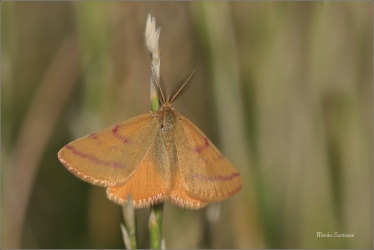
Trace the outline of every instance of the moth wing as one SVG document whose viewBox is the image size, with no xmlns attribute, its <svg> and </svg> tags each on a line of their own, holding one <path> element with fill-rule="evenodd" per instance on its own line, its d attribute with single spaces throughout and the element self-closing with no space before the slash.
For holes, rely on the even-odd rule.
<svg viewBox="0 0 374 250">
<path fill-rule="evenodd" d="M 239 174 L 225 158 L 222 154 L 203 133 L 200 129 L 196 127 L 193 123 L 183 116 L 179 116 L 176 120 L 175 126 L 176 134 L 176 144 L 179 169 L 188 194 L 202 201 L 209 202 L 217 202 L 228 198 L 238 192 L 242 187 L 242 180 Z"/>
<path fill-rule="evenodd" d="M 197 198 L 193 198 L 187 191 L 185 187 L 186 186 L 184 182 L 180 173 L 178 172 L 174 178 L 173 188 L 170 194 L 170 198 L 173 204 L 175 204 L 183 208 L 195 209 L 199 209 L 204 207 L 208 204 L 207 203 Z"/>
<path fill-rule="evenodd" d="M 128 178 L 125 183 L 121 183 L 107 188 L 107 195 L 109 199 L 121 205 L 130 200 L 135 208 L 147 207 L 154 204 L 164 201 L 168 196 L 171 178 L 168 169 L 170 164 L 168 160 L 167 151 L 160 137 L 160 133 L 158 133 L 151 147 L 149 147 L 144 157 L 140 162 L 136 170 Z"/>
<path fill-rule="evenodd" d="M 147 152 L 144 158 L 136 169 L 128 178 L 124 183 L 108 187 L 107 192 L 108 198 L 118 204 L 123 205 L 130 200 L 135 208 L 141 208 L 156 204 L 169 198 L 173 203 L 185 208 L 195 209 L 202 208 L 208 204 L 190 196 L 185 189 L 185 186 L 179 173 L 175 175 L 170 164 L 171 164 L 166 147 L 162 140 L 160 132 L 158 133 L 152 147 Z"/>
<path fill-rule="evenodd" d="M 107 128 L 101 131 L 76 140 L 68 144 L 58 152 L 58 157 L 62 164 L 71 172 L 83 180 L 96 185 L 105 186 L 111 186 L 117 183 L 125 181 L 128 176 L 133 172 L 154 142 L 158 128 L 158 120 L 152 113 L 135 117 L 124 122 Z"/>
</svg>

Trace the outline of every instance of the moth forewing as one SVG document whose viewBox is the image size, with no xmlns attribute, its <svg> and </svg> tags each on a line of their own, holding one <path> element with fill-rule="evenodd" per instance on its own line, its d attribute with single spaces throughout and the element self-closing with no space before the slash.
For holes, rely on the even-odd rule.
<svg viewBox="0 0 374 250">
<path fill-rule="evenodd" d="M 205 134 L 186 118 L 180 115 L 180 119 L 177 119 L 175 125 L 176 136 L 175 140 L 178 158 L 178 162 L 183 181 L 187 189 L 187 193 L 192 197 L 207 202 L 216 202 L 226 199 L 239 191 L 242 186 L 242 181 L 240 175 L 226 159 L 223 155 L 206 136 Z"/>
<path fill-rule="evenodd" d="M 141 115 L 109 127 L 99 132 L 91 134 L 70 143 L 61 149 L 58 154 L 59 161 L 71 172 L 80 178 L 95 185 L 109 186 L 126 180 L 137 167 L 152 144 L 157 134 L 157 128 L 158 120 L 154 119 L 152 114 L 147 114 Z"/>
</svg>

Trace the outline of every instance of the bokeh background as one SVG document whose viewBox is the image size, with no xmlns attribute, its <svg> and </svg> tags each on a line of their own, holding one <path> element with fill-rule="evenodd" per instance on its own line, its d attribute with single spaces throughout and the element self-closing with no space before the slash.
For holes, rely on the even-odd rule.
<svg viewBox="0 0 374 250">
<path fill-rule="evenodd" d="M 56 152 L 68 142 L 110 125 L 149 111 L 149 59 L 144 41 L 146 15 L 151 12 L 160 28 L 161 72 L 169 88 L 192 70 L 196 69 L 195 81 L 190 88 L 175 104 L 176 109 L 200 127 L 242 174 L 244 186 L 241 192 L 228 200 L 198 211 L 185 210 L 166 203 L 164 215 L 164 234 L 168 248 L 373 248 L 373 242 L 373 97 L 373 2 L 219 2 L 1 2 L 1 248 L 124 248 L 119 224 L 123 221 L 120 206 L 107 200 L 104 189 L 83 182 L 67 171 L 58 161 Z M 147 247 L 147 208 L 137 211 L 139 247 Z M 317 238 L 317 232 L 334 232 L 354 234 L 354 238 Z"/>
</svg>

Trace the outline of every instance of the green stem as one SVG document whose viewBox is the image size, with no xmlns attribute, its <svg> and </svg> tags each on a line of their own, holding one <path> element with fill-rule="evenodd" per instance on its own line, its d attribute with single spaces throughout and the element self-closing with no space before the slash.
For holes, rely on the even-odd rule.
<svg viewBox="0 0 374 250">
<path fill-rule="evenodd" d="M 153 249 L 161 249 L 162 245 L 162 231 L 163 211 L 163 203 L 160 203 L 160 204 L 152 206 L 151 209 L 149 221 L 150 242 L 150 248 Z"/>
<path fill-rule="evenodd" d="M 162 203 L 155 205 L 151 206 L 149 221 L 150 243 L 150 248 L 153 249 L 161 249 L 162 245 L 162 233 L 163 211 L 163 203 Z M 159 100 L 157 95 L 154 89 L 154 86 L 153 88 L 151 87 L 151 99 L 151 110 L 152 112 L 156 112 L 159 108 Z"/>
<path fill-rule="evenodd" d="M 151 61 L 153 69 L 156 71 L 156 75 L 160 73 L 160 55 L 158 47 L 158 43 L 160 28 L 156 28 L 156 23 L 154 18 L 150 15 L 148 15 L 145 34 L 147 47 L 150 52 L 151 56 Z M 151 206 L 149 221 L 150 243 L 150 249 L 162 249 L 162 233 L 163 211 L 163 203 L 155 205 Z M 150 82 L 150 92 L 151 112 L 156 112 L 160 109 L 159 97 L 156 90 L 155 83 L 151 77 Z"/>
<path fill-rule="evenodd" d="M 157 94 L 154 97 L 152 94 L 151 99 L 151 111 L 154 112 L 158 110 L 159 108 L 159 100 Z"/>
<path fill-rule="evenodd" d="M 125 244 L 126 248 L 129 249 L 137 249 L 136 230 L 136 220 L 135 211 L 132 205 L 133 204 L 126 204 L 126 205 L 122 207 L 122 211 L 124 219 L 124 225 L 125 226 L 121 227 Z"/>
</svg>

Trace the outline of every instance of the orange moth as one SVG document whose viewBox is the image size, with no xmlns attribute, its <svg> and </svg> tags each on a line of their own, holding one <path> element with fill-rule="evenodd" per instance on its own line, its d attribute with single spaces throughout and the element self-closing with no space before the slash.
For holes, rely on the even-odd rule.
<svg viewBox="0 0 374 250">
<path fill-rule="evenodd" d="M 225 200 L 239 191 L 242 187 L 242 181 L 239 174 L 205 135 L 189 120 L 175 111 L 171 103 L 184 92 L 192 80 L 194 72 L 183 79 L 174 89 L 170 96 L 166 97 L 166 89 L 162 78 L 152 72 L 161 107 L 158 111 L 138 116 L 71 142 L 58 152 L 58 158 L 67 169 L 81 179 L 92 184 L 107 187 L 107 198 L 121 205 L 129 201 L 137 208 L 147 207 L 168 200 L 182 208 L 197 209 L 204 207 L 209 203 Z"/>
</svg>

